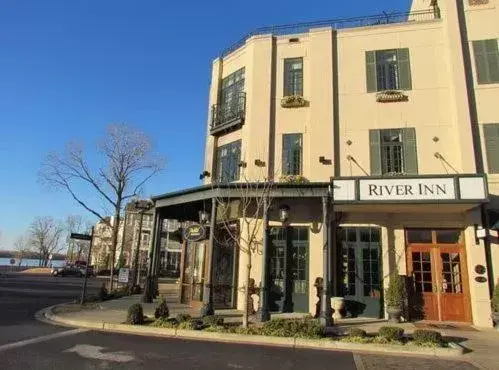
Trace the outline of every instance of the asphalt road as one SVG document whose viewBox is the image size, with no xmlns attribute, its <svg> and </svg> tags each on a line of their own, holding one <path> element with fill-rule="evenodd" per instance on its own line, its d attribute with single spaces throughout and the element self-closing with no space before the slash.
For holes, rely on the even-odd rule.
<svg viewBox="0 0 499 370">
<path fill-rule="evenodd" d="M 78 295 L 81 279 L 73 278 L 27 277 L 17 276 L 0 276 L 0 369 L 62 369 L 66 370 L 89 369 L 267 369 L 275 370 L 286 369 L 304 369 L 308 370 L 332 368 L 349 370 L 378 369 L 388 370 L 393 369 L 475 369 L 470 364 L 452 361 L 404 357 L 358 354 L 343 352 L 321 351 L 234 344 L 228 344 L 135 336 L 105 333 L 86 330 L 54 326 L 37 321 L 34 317 L 35 312 L 44 307 L 70 300 Z M 100 282 L 93 280 L 90 284 L 91 289 L 98 289 Z"/>
</svg>

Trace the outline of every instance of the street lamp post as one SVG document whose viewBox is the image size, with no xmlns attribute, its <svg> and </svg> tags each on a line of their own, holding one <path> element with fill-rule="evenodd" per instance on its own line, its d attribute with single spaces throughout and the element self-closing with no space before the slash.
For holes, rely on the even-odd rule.
<svg viewBox="0 0 499 370">
<path fill-rule="evenodd" d="M 80 304 L 84 304 L 86 296 L 87 283 L 88 275 L 88 267 L 90 262 L 92 250 L 93 243 L 94 227 L 91 228 L 91 235 L 85 234 L 71 233 L 70 238 L 71 239 L 88 241 L 90 242 L 85 270 L 84 282 L 83 283 Z"/>
<path fill-rule="evenodd" d="M 143 217 L 145 212 L 151 209 L 153 205 L 151 200 L 138 200 L 134 202 L 135 208 L 141 210 L 137 213 L 140 215 L 138 233 L 134 258 L 134 264 L 132 284 L 139 286 L 140 284 L 139 278 L 140 276 L 139 270 L 140 268 L 140 260 L 139 258 L 142 233 L 143 221 Z"/>
</svg>

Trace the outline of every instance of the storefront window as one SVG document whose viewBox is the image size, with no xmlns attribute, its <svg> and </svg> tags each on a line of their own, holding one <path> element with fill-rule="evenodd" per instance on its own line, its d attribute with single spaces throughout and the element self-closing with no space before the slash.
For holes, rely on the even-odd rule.
<svg viewBox="0 0 499 370">
<path fill-rule="evenodd" d="M 448 244 L 457 244 L 460 242 L 461 230 L 457 230 L 453 229 L 455 230 L 436 230 L 436 241 L 437 243 Z"/>
<path fill-rule="evenodd" d="M 411 230 L 407 230 L 407 241 L 409 244 L 422 243 L 432 243 L 432 231 L 429 229 L 409 229 Z"/>
</svg>

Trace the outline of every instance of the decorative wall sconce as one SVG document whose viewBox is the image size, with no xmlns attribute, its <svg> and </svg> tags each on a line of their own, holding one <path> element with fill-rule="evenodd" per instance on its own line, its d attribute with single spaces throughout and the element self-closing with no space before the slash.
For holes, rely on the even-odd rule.
<svg viewBox="0 0 499 370">
<path fill-rule="evenodd" d="M 285 222 L 289 219 L 290 207 L 286 205 L 282 205 L 279 209 L 279 218 L 282 223 L 287 223 Z"/>
<path fill-rule="evenodd" d="M 348 146 L 352 145 L 353 142 L 351 140 L 347 140 L 346 143 Z"/>
<path fill-rule="evenodd" d="M 199 175 L 199 179 L 202 180 L 205 178 L 210 176 L 210 172 L 206 171 L 204 171 Z"/>
<path fill-rule="evenodd" d="M 203 210 L 199 211 L 199 220 L 201 224 L 207 224 L 209 220 L 209 214 L 206 210 Z"/>
<path fill-rule="evenodd" d="M 256 159 L 254 162 L 254 164 L 258 167 L 265 167 L 265 165 L 266 165 L 264 161 L 259 160 L 261 159 Z"/>
<path fill-rule="evenodd" d="M 242 168 L 246 168 L 247 167 L 247 163 L 244 161 L 240 161 L 238 164 L 238 166 Z"/>
<path fill-rule="evenodd" d="M 324 165 L 329 165 L 333 162 L 329 159 L 326 159 L 325 156 L 320 156 L 319 158 L 319 162 Z"/>
</svg>

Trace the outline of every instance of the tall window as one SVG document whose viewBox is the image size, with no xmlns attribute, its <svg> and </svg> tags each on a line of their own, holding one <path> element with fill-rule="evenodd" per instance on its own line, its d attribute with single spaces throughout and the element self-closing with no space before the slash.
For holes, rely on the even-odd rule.
<svg viewBox="0 0 499 370">
<path fill-rule="evenodd" d="M 485 143 L 486 152 L 488 165 L 488 173 L 499 173 L 499 124 L 484 124 L 483 128 Z"/>
<path fill-rule="evenodd" d="M 302 134 L 298 133 L 294 134 L 283 134 L 282 159 L 282 167 L 283 175 L 302 175 Z"/>
<path fill-rule="evenodd" d="M 223 183 L 231 182 L 239 180 L 239 169 L 241 150 L 241 140 L 236 141 L 222 146 L 217 149 L 217 181 Z"/>
<path fill-rule="evenodd" d="M 234 104 L 237 100 L 238 94 L 244 90 L 245 74 L 245 69 L 244 67 L 222 79 L 220 98 L 220 105 L 225 106 L 230 106 Z"/>
<path fill-rule="evenodd" d="M 415 130 L 414 128 L 404 128 L 402 129 L 370 130 L 370 151 L 371 175 L 409 174 L 418 174 L 417 153 Z"/>
<path fill-rule="evenodd" d="M 498 39 L 491 39 L 487 40 L 473 41 L 477 78 L 478 84 L 484 84 L 499 83 L 499 52 Z"/>
<path fill-rule="evenodd" d="M 366 52 L 366 73 L 367 91 L 371 92 L 389 90 L 411 90 L 412 86 L 409 53 L 409 48 L 400 49 L 373 51 Z"/>
<path fill-rule="evenodd" d="M 303 96 L 303 58 L 289 58 L 284 60 L 284 96 L 289 96 L 294 95 Z"/>
<path fill-rule="evenodd" d="M 237 71 L 229 75 L 222 80 L 220 93 L 218 117 L 221 122 L 226 122 L 238 116 L 239 113 L 244 110 L 244 94 L 243 96 L 245 77 L 245 68 L 242 68 Z"/>
</svg>

